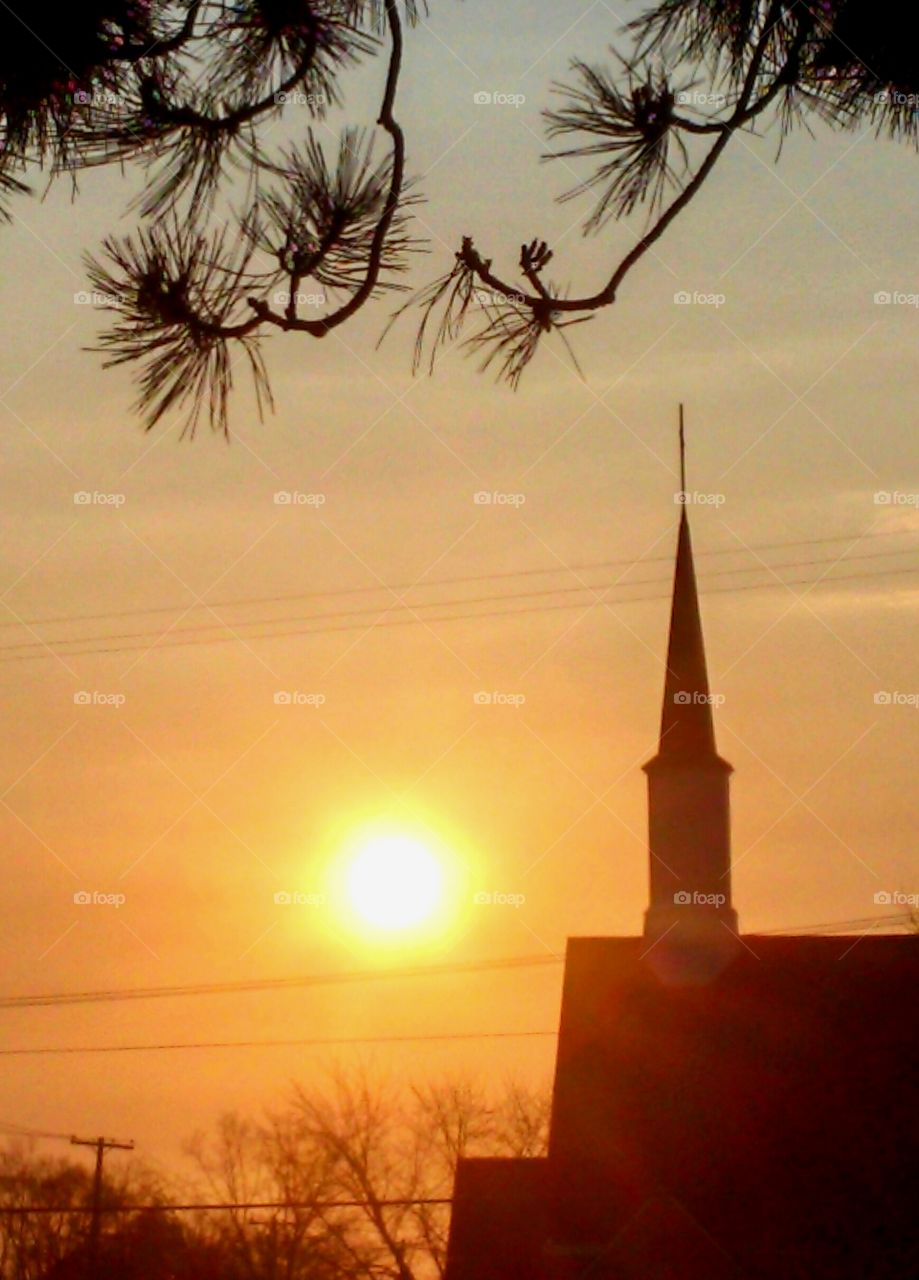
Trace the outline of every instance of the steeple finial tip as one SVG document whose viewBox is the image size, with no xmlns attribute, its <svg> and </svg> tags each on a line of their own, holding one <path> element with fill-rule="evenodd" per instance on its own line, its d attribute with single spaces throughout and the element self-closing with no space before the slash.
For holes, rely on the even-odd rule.
<svg viewBox="0 0 919 1280">
<path fill-rule="evenodd" d="M 679 442 L 680 464 L 680 492 L 685 495 L 686 491 L 685 446 L 684 415 L 684 407 L 682 401 L 679 405 Z"/>
</svg>

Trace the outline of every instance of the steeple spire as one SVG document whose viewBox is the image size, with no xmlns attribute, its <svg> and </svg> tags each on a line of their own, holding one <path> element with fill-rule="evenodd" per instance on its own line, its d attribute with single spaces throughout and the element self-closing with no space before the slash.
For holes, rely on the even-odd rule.
<svg viewBox="0 0 919 1280">
<path fill-rule="evenodd" d="M 717 754 L 705 652 L 687 508 L 684 417 L 681 404 L 679 426 L 681 504 L 658 754 L 644 766 L 649 786 L 650 904 L 645 919 L 645 934 L 659 936 L 672 930 L 688 935 L 713 926 L 736 931 L 736 915 L 731 905 L 729 779 L 732 767 Z"/>
<path fill-rule="evenodd" d="M 659 747 L 660 754 L 695 759 L 716 753 L 714 727 L 689 523 L 684 503 L 679 524 Z"/>
</svg>

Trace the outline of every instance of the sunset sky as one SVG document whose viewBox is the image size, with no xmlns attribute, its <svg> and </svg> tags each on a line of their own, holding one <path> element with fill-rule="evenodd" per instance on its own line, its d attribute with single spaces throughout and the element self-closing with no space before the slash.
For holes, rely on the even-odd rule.
<svg viewBox="0 0 919 1280">
<path fill-rule="evenodd" d="M 659 719 L 677 517 L 677 404 L 685 403 L 689 453 L 690 510 L 720 751 L 736 768 L 732 785 L 735 906 L 748 933 L 890 914 L 876 893 L 919 890 L 915 813 L 919 503 L 915 153 L 865 132 L 831 133 L 794 134 L 775 165 L 776 132 L 735 140 L 701 194 L 624 284 L 616 305 L 571 332 L 583 380 L 560 344 L 550 339 L 514 394 L 453 349 L 429 377 L 411 377 L 413 320 L 403 320 L 376 350 L 390 304 L 377 304 L 323 342 L 285 334 L 264 347 L 278 410 L 261 424 L 242 367 L 231 409 L 231 443 L 206 431 L 181 443 L 176 420 L 143 434 L 130 377 L 89 351 L 105 317 L 73 299 L 87 284 L 81 254 L 128 227 L 137 173 L 97 172 L 12 203 L 13 225 L 2 229 L 2 640 L 0 996 L 205 983 L 560 954 L 569 935 L 638 933 L 648 895 L 644 763 L 653 752 Z M 450 1070 L 549 1079 L 555 1046 L 551 1037 L 347 1046 L 25 1056 L 10 1049 L 214 1040 L 377 1037 L 555 1029 L 562 965 L 206 997 L 3 1011 L 0 1118 L 44 1130 L 134 1137 L 142 1156 L 176 1168 L 184 1139 L 229 1107 L 253 1112 L 337 1060 L 425 1078 Z M 428 19 L 409 34 L 398 110 L 427 202 L 417 213 L 432 252 L 414 268 L 418 285 L 447 269 L 464 233 L 510 275 L 521 243 L 541 236 L 555 249 L 552 278 L 594 288 L 636 239 L 642 216 L 586 240 L 580 230 L 590 202 L 554 203 L 586 169 L 538 163 L 545 146 L 540 115 L 572 56 L 596 61 L 638 6 L 437 0 Z M 427 929 L 382 936 L 343 906 L 335 869 L 367 827 L 422 841 L 447 868 L 447 905 Z M 351 78 L 345 121 L 373 121 L 382 59 Z M 303 632 L 311 614 L 342 614 L 316 634 L 256 639 L 257 619 Z M 92 652 L 61 658 L 39 644 L 67 639 Z M 521 105 L 475 103 L 480 92 L 524 96 Z M 123 904 L 74 902 L 76 894 L 123 895 Z M 278 504 L 279 491 L 321 496 L 321 502 Z M 723 303 L 674 303 L 679 293 L 723 296 Z M 78 503 L 78 492 L 118 499 Z"/>
</svg>

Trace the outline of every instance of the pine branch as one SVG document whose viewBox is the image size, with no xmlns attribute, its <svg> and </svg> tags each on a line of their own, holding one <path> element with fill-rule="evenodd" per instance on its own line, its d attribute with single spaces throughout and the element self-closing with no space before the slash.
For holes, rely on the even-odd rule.
<svg viewBox="0 0 919 1280">
<path fill-rule="evenodd" d="M 177 222 L 158 225 L 120 241 L 110 238 L 103 245 L 108 265 L 88 258 L 89 276 L 95 290 L 106 298 L 102 308 L 120 317 L 93 348 L 109 355 L 104 367 L 140 362 L 144 368 L 138 376 L 140 391 L 136 407 L 144 414 L 148 431 L 172 409 L 185 410 L 183 434 L 193 435 L 204 413 L 212 429 L 227 434 L 227 406 L 234 379 L 231 343 L 238 343 L 252 373 L 259 411 L 273 404 L 258 342 L 258 319 L 239 316 L 240 299 L 260 278 L 250 272 L 251 248 L 233 251 L 227 248 L 227 228 L 207 236 Z"/>
</svg>

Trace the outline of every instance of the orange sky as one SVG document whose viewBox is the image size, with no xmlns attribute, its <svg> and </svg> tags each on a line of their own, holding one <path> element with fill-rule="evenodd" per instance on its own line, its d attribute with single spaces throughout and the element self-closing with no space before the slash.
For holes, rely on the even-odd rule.
<svg viewBox="0 0 919 1280">
<path fill-rule="evenodd" d="M 163 608 L 162 613 L 36 629 L 40 636 L 92 636 L 214 623 L 201 603 L 376 587 L 376 594 L 217 611 L 232 622 L 392 603 L 384 585 L 555 568 L 538 586 L 612 585 L 624 568 L 570 569 L 595 562 L 646 561 L 624 575 L 655 580 L 577 610 L 19 662 L 1 653 L 5 716 L 0 748 L 5 893 L 0 900 L 2 994 L 215 981 L 371 967 L 392 957 L 344 930 L 334 907 L 276 905 L 278 890 L 314 891 L 351 829 L 374 817 L 432 830 L 468 869 L 457 932 L 399 955 L 423 962 L 560 952 L 568 935 L 638 931 L 646 897 L 644 775 L 659 719 L 675 521 L 675 405 L 686 401 L 692 489 L 724 498 L 691 510 L 720 751 L 734 764 L 735 903 L 747 931 L 874 916 L 877 891 L 919 890 L 915 846 L 916 705 L 874 703 L 878 691 L 915 695 L 916 578 L 906 575 L 728 593 L 718 569 L 821 560 L 787 577 L 863 572 L 916 565 L 916 505 L 875 503 L 876 491 L 919 492 L 914 425 L 918 308 L 874 303 L 876 291 L 917 292 L 912 225 L 915 156 L 886 142 L 819 131 L 791 139 L 776 170 L 773 138 L 737 141 L 698 200 L 623 287 L 617 306 L 574 332 L 584 383 L 557 347 L 546 347 L 515 396 L 451 352 L 431 380 L 411 380 L 409 324 L 373 350 L 388 310 L 377 307 L 321 345 L 290 335 L 266 348 L 279 412 L 259 425 L 247 387 L 234 399 L 231 446 L 207 434 L 181 445 L 170 423 L 146 437 L 130 412 L 131 380 L 84 351 L 101 319 L 72 298 L 85 285 L 79 256 L 119 223 L 132 184 L 113 173 L 89 175 L 75 205 L 64 188 L 14 206 L 14 226 L 4 229 L 2 419 L 4 648 L 37 638 L 16 620 Z M 433 247 L 416 280 L 440 273 L 463 232 L 509 266 L 521 241 L 544 235 L 556 249 L 556 275 L 590 283 L 634 241 L 635 225 L 584 242 L 577 225 L 588 206 L 552 204 L 572 175 L 541 165 L 539 111 L 570 56 L 593 57 L 617 32 L 605 6 L 508 3 L 501 8 L 437 4 L 427 27 L 410 35 L 403 105 L 413 171 L 427 173 L 422 219 Z M 553 1028 L 557 1016 L 561 968 L 241 997 L 5 1012 L 0 1047 Z M 275 1099 L 289 1078 L 312 1079 L 330 1054 L 307 1049 L 0 1059 L 0 1118 L 45 1129 L 134 1136 L 143 1154 L 173 1164 L 184 1136 L 228 1105 L 251 1109 Z M 378 1047 L 373 1060 L 424 1076 L 450 1068 L 549 1075 L 552 1041 Z M 533 588 L 528 579 L 414 589 L 411 603 Z M 480 90 L 526 95 L 522 107 L 475 106 Z M 123 907 L 74 904 L 77 891 L 125 894 Z M 723 306 L 674 305 L 678 291 L 725 294 Z M 280 490 L 323 494 L 323 505 L 276 505 Z M 522 905 L 474 904 L 475 891 L 524 895 Z M 524 495 L 519 505 L 475 504 L 477 491 Z M 76 491 L 123 495 L 121 504 L 74 504 Z M 322 705 L 278 705 L 277 692 L 322 695 Z M 480 691 L 525 698 L 521 704 L 476 702 Z M 352 119 L 373 99 L 357 80 Z"/>
</svg>

